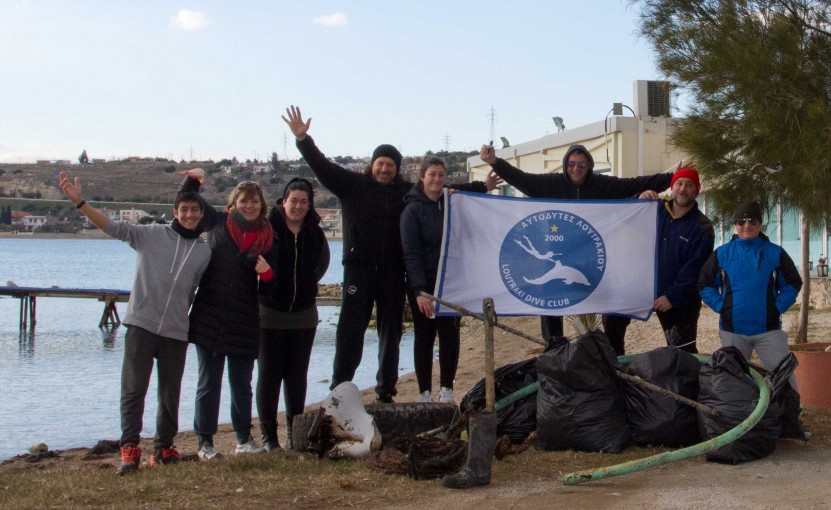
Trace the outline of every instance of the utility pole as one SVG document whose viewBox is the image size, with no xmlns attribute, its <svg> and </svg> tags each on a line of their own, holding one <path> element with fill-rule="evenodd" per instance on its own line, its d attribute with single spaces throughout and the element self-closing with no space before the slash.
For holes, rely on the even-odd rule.
<svg viewBox="0 0 831 510">
<path fill-rule="evenodd" d="M 451 137 L 446 133 L 444 137 L 444 140 L 445 152 L 449 152 Z"/>
<path fill-rule="evenodd" d="M 283 161 L 287 161 L 288 160 L 287 149 L 287 135 L 284 131 L 283 138 Z"/>
<path fill-rule="evenodd" d="M 493 141 L 494 140 L 496 113 L 495 109 L 491 105 L 488 116 L 489 121 L 490 125 L 490 135 L 489 140 Z"/>
</svg>

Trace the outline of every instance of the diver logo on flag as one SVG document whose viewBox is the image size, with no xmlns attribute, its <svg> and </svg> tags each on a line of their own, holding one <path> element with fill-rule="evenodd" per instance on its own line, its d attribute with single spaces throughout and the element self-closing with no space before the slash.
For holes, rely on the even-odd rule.
<svg viewBox="0 0 831 510">
<path fill-rule="evenodd" d="M 546 310 L 557 310 L 576 305 L 588 297 L 598 286 L 604 275 L 606 263 L 606 251 L 602 236 L 597 231 L 587 220 L 575 214 L 559 210 L 548 210 L 534 213 L 517 222 L 507 234 L 502 244 L 499 257 L 499 264 L 502 281 L 512 296 L 530 306 Z"/>
</svg>

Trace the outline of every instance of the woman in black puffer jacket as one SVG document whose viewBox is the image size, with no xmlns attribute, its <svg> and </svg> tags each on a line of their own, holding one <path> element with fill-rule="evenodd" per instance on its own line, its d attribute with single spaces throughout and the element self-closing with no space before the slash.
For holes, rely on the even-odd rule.
<svg viewBox="0 0 831 510">
<path fill-rule="evenodd" d="M 221 456 L 213 447 L 213 435 L 217 432 L 222 380 L 226 359 L 228 363 L 228 377 L 231 394 L 231 419 L 237 440 L 235 454 L 256 453 L 264 451 L 251 436 L 253 392 L 251 386 L 254 365 L 259 349 L 259 314 L 257 292 L 259 280 L 269 281 L 277 261 L 272 251 L 273 233 L 266 216 L 266 203 L 261 187 L 251 180 L 238 184 L 229 197 L 226 211 L 221 212 L 206 204 L 202 222 L 212 253 L 210 263 L 199 284 L 190 315 L 189 341 L 196 345 L 198 360 L 198 379 L 195 407 L 194 430 L 199 440 L 198 457 L 205 461 Z M 198 191 L 204 175 L 200 168 L 182 172 L 189 177 L 181 188 L 186 191 Z"/>
<path fill-rule="evenodd" d="M 263 444 L 266 450 L 280 449 L 277 433 L 277 413 L 281 383 L 284 390 L 287 432 L 286 448 L 291 449 L 291 427 L 293 417 L 304 411 L 307 384 L 307 373 L 318 320 L 316 301 L 318 283 L 327 270 L 330 257 L 328 243 L 320 226 L 320 218 L 315 210 L 313 188 L 308 180 L 296 177 L 287 184 L 282 198 L 272 210 L 269 219 L 274 232 L 274 249 L 280 262 L 271 281 L 261 284 L 259 292 L 260 312 L 260 353 L 258 361 L 259 375 L 257 386 L 257 404 Z"/>
</svg>

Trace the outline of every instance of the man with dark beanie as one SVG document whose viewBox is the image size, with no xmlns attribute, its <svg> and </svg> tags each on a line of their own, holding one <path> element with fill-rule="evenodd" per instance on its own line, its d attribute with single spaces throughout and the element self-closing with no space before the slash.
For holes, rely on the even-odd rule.
<svg viewBox="0 0 831 510">
<path fill-rule="evenodd" d="M 582 145 L 576 144 L 570 146 L 563 157 L 562 173 L 531 174 L 514 167 L 504 160 L 496 157 L 494 147 L 490 145 L 483 145 L 480 152 L 480 158 L 492 167 L 496 174 L 525 195 L 532 198 L 577 199 L 621 199 L 634 197 L 646 190 L 663 191 L 669 187 L 673 173 L 661 173 L 653 175 L 630 178 L 622 178 L 593 173 L 594 161 L 588 149 Z M 547 341 L 550 337 L 563 335 L 562 317 L 552 316 L 541 316 L 542 337 Z M 604 329 L 606 317 L 604 315 Z"/>
<path fill-rule="evenodd" d="M 283 118 L 295 136 L 298 149 L 321 184 L 340 199 L 343 212 L 343 260 L 344 268 L 343 297 L 336 335 L 336 348 L 331 389 L 343 382 L 352 380 L 361 361 L 365 334 L 374 304 L 376 308 L 377 328 L 379 343 L 376 401 L 390 404 L 397 392 L 399 345 L 402 335 L 405 286 L 403 255 L 400 232 L 400 217 L 405 204 L 403 198 L 414 185 L 400 176 L 401 154 L 394 146 L 386 144 L 378 146 L 373 153 L 370 165 L 361 174 L 350 171 L 328 160 L 307 133 L 312 119 L 303 120 L 299 108 L 292 106 Z M 458 189 L 468 189 L 468 185 L 453 186 Z"/>
</svg>

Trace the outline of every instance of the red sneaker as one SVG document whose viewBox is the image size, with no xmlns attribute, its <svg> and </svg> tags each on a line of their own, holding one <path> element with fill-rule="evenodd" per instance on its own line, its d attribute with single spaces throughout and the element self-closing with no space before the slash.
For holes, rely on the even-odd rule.
<svg viewBox="0 0 831 510">
<path fill-rule="evenodd" d="M 121 447 L 121 463 L 117 471 L 117 474 L 124 475 L 138 471 L 141 457 L 141 448 L 134 444 L 126 444 Z"/>
<path fill-rule="evenodd" d="M 157 467 L 163 464 L 174 464 L 180 462 L 183 456 L 176 450 L 175 446 L 168 447 L 163 447 L 155 450 L 154 454 L 150 456 L 149 463 L 150 467 Z"/>
</svg>

